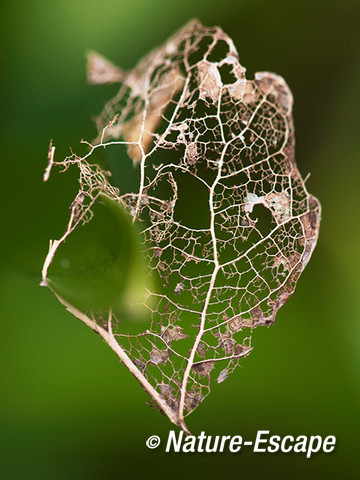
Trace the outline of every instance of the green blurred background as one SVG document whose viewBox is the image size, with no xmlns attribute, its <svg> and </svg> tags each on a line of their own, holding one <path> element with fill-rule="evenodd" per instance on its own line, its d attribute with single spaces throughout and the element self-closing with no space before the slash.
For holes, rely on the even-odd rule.
<svg viewBox="0 0 360 480">
<path fill-rule="evenodd" d="M 181 0 L 177 2 L 135 0 L 131 1 L 108 0 L 0 1 L 1 114 L 0 311 L 1 328 L 0 353 L 0 479 L 16 479 L 183 478 L 249 477 L 253 478 L 343 478 L 357 471 L 360 391 L 360 341 L 359 167 L 360 3 L 356 1 Z M 251 440 L 259 429 L 268 429 L 273 434 L 337 435 L 337 448 L 333 454 L 317 454 L 311 460 L 295 454 L 252 454 L 248 449 L 238 454 L 164 454 L 163 449 L 148 451 L 144 443 L 151 434 L 158 434 L 164 441 L 172 425 L 154 409 L 144 405 L 146 394 L 97 335 L 68 314 L 47 289 L 39 288 L 41 266 L 51 238 L 59 238 L 64 229 L 77 186 L 76 171 L 53 176 L 47 184 L 42 183 L 49 141 L 53 137 L 58 160 L 68 153 L 71 145 L 76 152 L 81 138 L 93 139 L 95 130 L 90 119 L 117 90 L 116 86 L 88 87 L 85 76 L 85 51 L 95 49 L 126 69 L 194 16 L 207 25 L 220 25 L 233 39 L 250 78 L 256 71 L 271 70 L 285 77 L 293 92 L 298 165 L 303 175 L 311 172 L 307 188 L 323 202 L 323 216 L 319 242 L 311 261 L 300 280 L 296 294 L 280 312 L 274 327 L 254 331 L 254 351 L 240 369 L 218 386 L 189 419 L 189 428 L 195 433 L 205 430 L 208 434 L 240 434 Z"/>
</svg>

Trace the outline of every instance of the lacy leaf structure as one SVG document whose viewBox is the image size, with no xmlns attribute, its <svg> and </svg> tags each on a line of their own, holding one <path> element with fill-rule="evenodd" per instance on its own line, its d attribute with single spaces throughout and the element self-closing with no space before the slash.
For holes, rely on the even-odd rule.
<svg viewBox="0 0 360 480">
<path fill-rule="evenodd" d="M 232 40 L 219 27 L 207 28 L 193 19 L 164 44 L 150 53 L 131 72 L 124 72 L 96 53 L 90 54 L 88 68 L 89 82 L 95 84 L 120 82 L 120 91 L 105 107 L 97 122 L 99 134 L 84 157 L 72 155 L 61 162 L 54 162 L 54 146 L 50 146 L 46 181 L 54 164 L 64 169 L 75 163 L 80 170 L 80 190 L 72 206 L 68 228 L 60 240 L 52 242 L 43 269 L 43 284 L 47 285 L 47 272 L 57 249 L 79 224 L 90 219 L 92 206 L 100 195 L 105 195 L 122 205 L 140 228 L 149 267 L 157 280 L 146 293 L 145 304 L 151 318 L 145 326 L 140 321 L 130 334 L 109 308 L 108 314 L 81 311 L 60 298 L 69 310 L 101 335 L 141 384 L 161 411 L 186 432 L 185 418 L 209 395 L 211 384 L 223 382 L 252 350 L 251 340 L 253 328 L 273 325 L 278 311 L 293 293 L 298 279 L 308 262 L 317 242 L 321 210 L 318 200 L 308 193 L 295 162 L 291 91 L 282 77 L 269 72 L 256 73 L 254 80 L 247 80 Z M 138 179 L 138 188 L 131 192 L 121 192 L 109 182 L 110 175 L 90 159 L 96 149 L 120 147 L 132 160 Z"/>
</svg>

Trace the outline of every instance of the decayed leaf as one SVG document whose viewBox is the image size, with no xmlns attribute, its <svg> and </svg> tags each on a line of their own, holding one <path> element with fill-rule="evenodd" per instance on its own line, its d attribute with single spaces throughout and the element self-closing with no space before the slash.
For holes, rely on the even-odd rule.
<svg viewBox="0 0 360 480">
<path fill-rule="evenodd" d="M 192 366 L 192 369 L 198 373 L 200 378 L 201 378 L 210 374 L 210 373 L 213 369 L 215 364 L 214 360 L 209 362 L 203 362 L 197 363 Z"/>
<path fill-rule="evenodd" d="M 135 164 L 141 161 L 142 157 L 147 153 L 154 139 L 154 135 L 162 120 L 162 116 L 169 104 L 183 87 L 184 83 L 184 78 L 179 69 L 175 66 L 162 75 L 157 86 L 148 96 L 147 100 L 144 104 L 143 108 L 130 119 L 123 123 L 116 123 L 107 129 L 107 136 L 113 136 L 118 139 L 121 134 L 128 145 L 128 153 Z M 113 74 L 116 78 L 116 73 L 111 71 L 109 77 Z M 89 73 L 89 76 L 94 76 Z"/>
<path fill-rule="evenodd" d="M 150 362 L 155 365 L 161 364 L 159 363 L 165 364 L 169 358 L 171 353 L 167 350 L 162 350 L 156 349 L 154 348 L 150 353 Z"/>
<path fill-rule="evenodd" d="M 96 52 L 90 52 L 88 55 L 88 61 L 87 70 L 89 83 L 94 85 L 99 84 L 115 83 L 125 81 L 125 73 L 119 68 L 115 66 L 104 57 Z"/>
<path fill-rule="evenodd" d="M 209 98 L 214 104 L 218 101 L 222 85 L 220 74 L 216 64 L 203 60 L 197 66 L 199 78 L 199 98 L 204 99 Z"/>
<path fill-rule="evenodd" d="M 227 379 L 228 373 L 227 369 L 225 369 L 221 371 L 217 379 L 217 383 L 221 383 Z"/>
<path fill-rule="evenodd" d="M 162 332 L 162 337 L 166 343 L 170 344 L 174 341 L 188 338 L 190 336 L 183 333 L 183 329 L 178 325 L 174 325 L 176 326 L 171 326 L 167 328 L 163 327 L 161 328 Z"/>
<path fill-rule="evenodd" d="M 169 418 L 188 432 L 184 418 L 195 409 L 210 391 L 211 382 L 222 383 L 251 351 L 251 336 L 254 328 L 273 324 L 278 311 L 289 298 L 316 245 L 320 220 L 320 203 L 309 193 L 295 163 L 291 91 L 282 77 L 268 72 L 257 73 L 254 80 L 247 80 L 232 41 L 219 27 L 207 28 L 193 20 L 123 76 L 121 88 L 117 96 L 106 105 L 98 120 L 99 137 L 84 159 L 72 156 L 59 163 L 64 169 L 75 163 L 80 169 L 81 192 L 85 201 L 77 204 L 77 218 L 81 219 L 90 208 L 97 191 L 102 191 L 125 207 L 140 226 L 145 242 L 150 268 L 160 278 L 157 287 L 149 289 L 146 304 L 151 314 L 151 325 L 132 336 L 123 331 L 121 322 L 114 322 L 111 310 L 107 321 L 87 316 L 67 304 L 67 308 L 102 336 Z M 134 163 L 140 163 L 140 181 L 138 189 L 131 193 L 119 192 L 110 185 L 107 174 L 88 162 L 93 150 L 124 142 Z M 90 81 L 99 83 L 120 78 L 121 72 L 101 58 L 95 56 L 90 63 Z M 75 228 L 73 215 L 66 233 L 60 241 L 52 243 L 43 271 L 43 281 L 46 285 L 47 268 L 59 245 Z M 51 166 L 55 164 L 52 151 L 50 157 Z"/>
</svg>

